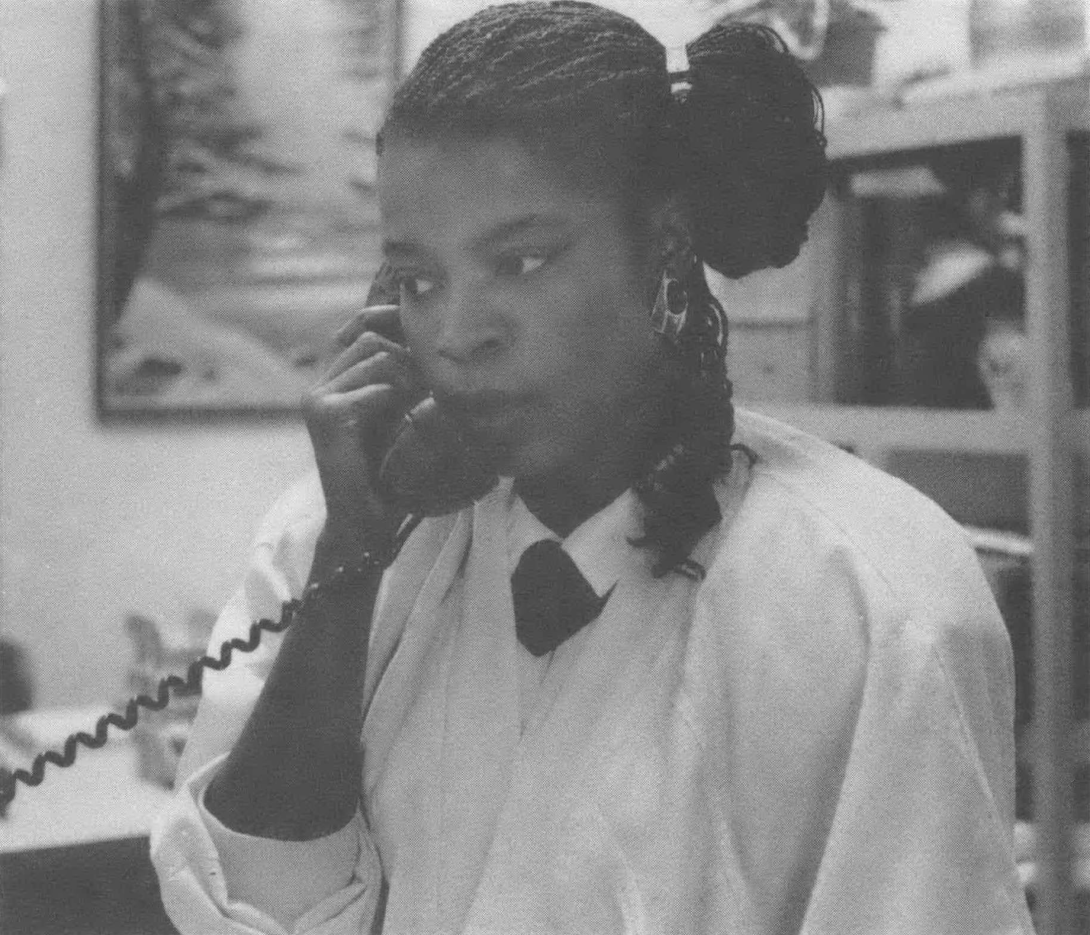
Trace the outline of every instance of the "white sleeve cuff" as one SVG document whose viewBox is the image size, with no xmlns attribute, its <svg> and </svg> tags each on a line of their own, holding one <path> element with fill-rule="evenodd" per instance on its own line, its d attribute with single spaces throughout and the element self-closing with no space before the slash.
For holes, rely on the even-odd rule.
<svg viewBox="0 0 1090 935">
<path fill-rule="evenodd" d="M 207 784 L 196 795 L 198 809 L 219 857 L 228 894 L 231 898 L 263 909 L 291 931 L 286 919 L 292 923 L 319 902 L 351 884 L 355 866 L 360 854 L 361 819 L 358 812 L 343 828 L 329 835 L 306 841 L 287 841 L 248 835 L 226 828 L 204 805 Z"/>
<path fill-rule="evenodd" d="M 172 802 L 158 820 L 152 835 L 152 858 L 160 877 L 163 902 L 173 922 L 183 932 L 284 935 L 307 933 L 329 935 L 370 930 L 381 885 L 381 867 L 362 816 L 358 812 L 345 827 L 328 836 L 305 842 L 280 841 L 241 834 L 225 827 L 203 807 L 203 793 L 224 759 L 221 755 L 193 774 L 179 789 Z"/>
</svg>

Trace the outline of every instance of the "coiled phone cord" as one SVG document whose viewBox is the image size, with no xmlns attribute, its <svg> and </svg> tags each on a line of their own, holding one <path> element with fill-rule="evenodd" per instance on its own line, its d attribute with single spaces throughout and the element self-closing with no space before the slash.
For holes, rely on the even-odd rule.
<svg viewBox="0 0 1090 935">
<path fill-rule="evenodd" d="M 30 787 L 39 785 L 44 778 L 46 764 L 51 763 L 63 768 L 71 766 L 75 760 L 78 744 L 93 749 L 102 747 L 108 740 L 108 727 L 112 725 L 124 731 L 132 730 L 138 722 L 140 706 L 155 711 L 165 708 L 171 699 L 171 689 L 193 695 L 200 691 L 204 669 L 222 670 L 229 665 L 234 651 L 251 653 L 259 645 L 263 631 L 282 632 L 291 624 L 301 603 L 293 600 L 284 604 L 280 621 L 262 619 L 251 624 L 247 641 L 237 637 L 225 641 L 221 646 L 219 659 L 206 655 L 189 664 L 185 678 L 172 674 L 160 679 L 156 698 L 144 693 L 132 698 L 126 704 L 124 714 L 109 712 L 98 719 L 93 735 L 81 730 L 66 737 L 62 752 L 50 750 L 37 754 L 30 769 L 0 770 L 0 812 L 14 799 L 18 781 Z"/>
<path fill-rule="evenodd" d="M 66 737 L 62 752 L 51 750 L 40 753 L 36 756 L 29 771 L 21 768 L 11 771 L 0 768 L 0 815 L 14 799 L 18 781 L 30 787 L 39 786 L 44 778 L 46 764 L 51 763 L 63 768 L 73 765 L 79 744 L 92 749 L 101 748 L 108 740 L 108 727 L 112 725 L 124 731 L 131 731 L 138 722 L 140 706 L 155 711 L 164 709 L 171 701 L 171 689 L 188 694 L 199 694 L 205 669 L 222 670 L 230 664 L 234 651 L 250 653 L 258 647 L 264 631 L 280 634 L 290 626 L 312 592 L 308 592 L 302 600 L 294 599 L 283 603 L 279 622 L 264 618 L 251 623 L 247 640 L 236 637 L 222 642 L 218 658 L 206 654 L 190 664 L 185 677 L 172 674 L 160 679 L 156 697 L 143 693 L 127 701 L 124 714 L 109 712 L 98 719 L 93 735 L 81 730 Z M 411 515 L 402 526 L 387 560 L 392 561 L 424 516 Z"/>
</svg>

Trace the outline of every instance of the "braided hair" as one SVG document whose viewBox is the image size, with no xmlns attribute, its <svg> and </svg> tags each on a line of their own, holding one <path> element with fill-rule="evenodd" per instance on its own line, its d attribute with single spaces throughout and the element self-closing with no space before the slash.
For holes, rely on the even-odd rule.
<svg viewBox="0 0 1090 935">
<path fill-rule="evenodd" d="M 387 138 L 430 140 L 447 137 L 475 140 L 502 137 L 517 142 L 577 188 L 609 195 L 621 209 L 635 250 L 647 250 L 651 211 L 673 197 L 690 222 L 694 263 L 683 283 L 690 304 L 686 327 L 673 345 L 686 377 L 676 399 L 667 454 L 633 486 L 644 508 L 643 534 L 635 544 L 655 551 L 654 573 L 702 574 L 689 555 L 699 538 L 720 520 L 713 485 L 731 469 L 734 420 L 731 385 L 725 370 L 726 317 L 705 282 L 703 263 L 731 279 L 793 261 L 806 238 L 808 220 L 824 195 L 826 172 L 820 98 L 777 35 L 765 27 L 720 23 L 686 46 L 689 62 L 684 96 L 674 94 L 663 45 L 630 17 L 581 0 L 532 1 L 491 6 L 450 28 L 431 43 L 395 93 L 378 138 L 379 154 Z M 662 269 L 649 278 L 649 306 Z"/>
</svg>

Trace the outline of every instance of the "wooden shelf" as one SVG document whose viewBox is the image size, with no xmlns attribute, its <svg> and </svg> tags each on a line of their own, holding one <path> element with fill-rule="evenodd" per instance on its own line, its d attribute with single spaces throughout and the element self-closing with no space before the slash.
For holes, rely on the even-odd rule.
<svg viewBox="0 0 1090 935">
<path fill-rule="evenodd" d="M 754 402 L 739 402 L 742 407 L 777 419 L 816 436 L 864 452 L 883 450 L 947 451 L 971 454 L 1015 455 L 1027 452 L 1032 428 L 1029 418 L 1024 414 L 977 410 L 948 410 L 900 407 L 850 406 L 831 404 L 791 404 Z M 1083 409 L 1073 414 L 1067 435 L 1075 451 L 1090 457 L 1090 410 Z"/>
<path fill-rule="evenodd" d="M 1071 738 L 1085 750 L 1087 727 L 1075 725 L 1070 699 L 1076 678 L 1075 622 L 1079 615 L 1075 590 L 1076 524 L 1081 518 L 1081 489 L 1090 454 L 1090 410 L 1073 408 L 1071 300 L 1084 301 L 1072 286 L 1071 263 L 1085 263 L 1085 256 L 1069 242 L 1073 168 L 1081 165 L 1068 146 L 1072 135 L 1090 133 L 1090 75 L 1084 73 L 1047 83 L 999 89 L 987 83 L 1003 77 L 977 72 L 917 86 L 900 101 L 871 99 L 853 112 L 828 121 L 829 156 L 849 173 L 873 159 L 914 163 L 920 150 L 995 140 L 1018 141 L 1024 237 L 1025 409 L 1012 412 L 853 406 L 818 403 L 750 402 L 750 408 L 846 447 L 879 465 L 893 463 L 888 454 L 907 451 L 1012 456 L 1023 460 L 1022 481 L 1026 526 L 1032 539 L 1034 571 L 1031 609 L 1034 739 L 1019 752 L 1032 765 L 1031 797 L 1039 838 L 1032 873 L 1036 899 L 1035 920 L 1040 935 L 1065 935 L 1074 929 L 1076 910 L 1073 877 L 1085 868 L 1074 864 L 1075 808 Z M 833 400 L 855 385 L 861 355 L 868 353 L 866 341 L 857 346 L 867 298 L 856 273 L 867 248 L 848 186 L 835 186 L 812 235 L 816 251 L 813 265 L 811 359 L 815 397 Z M 1001 508 L 1004 491 L 986 467 L 988 478 L 973 494 Z"/>
<path fill-rule="evenodd" d="M 907 104 L 886 100 L 858 113 L 838 119 L 827 126 L 828 154 L 834 160 L 863 157 L 984 140 L 1025 136 L 1033 130 L 1043 112 L 1049 112 L 1059 121 L 1075 129 L 1090 130 L 1090 115 L 1086 102 L 1087 77 L 1057 83 L 992 90 L 983 89 Z"/>
</svg>

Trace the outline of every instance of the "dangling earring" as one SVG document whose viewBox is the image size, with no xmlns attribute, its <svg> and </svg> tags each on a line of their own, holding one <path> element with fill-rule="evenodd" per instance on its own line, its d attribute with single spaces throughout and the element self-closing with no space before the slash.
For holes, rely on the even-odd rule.
<svg viewBox="0 0 1090 935">
<path fill-rule="evenodd" d="M 675 343 L 687 321 L 689 302 L 688 294 L 681 281 L 672 277 L 664 270 L 650 315 L 652 329 Z"/>
</svg>

